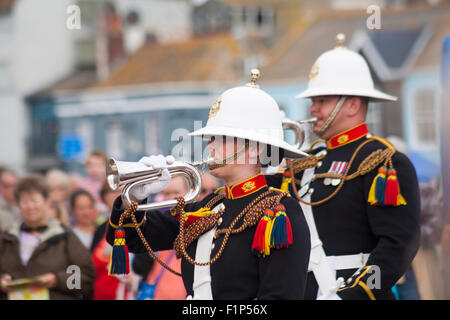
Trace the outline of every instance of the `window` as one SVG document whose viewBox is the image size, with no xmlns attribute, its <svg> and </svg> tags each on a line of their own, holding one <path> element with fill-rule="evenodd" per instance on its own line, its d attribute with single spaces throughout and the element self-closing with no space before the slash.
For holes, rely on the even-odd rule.
<svg viewBox="0 0 450 320">
<path fill-rule="evenodd" d="M 154 155 L 162 153 L 161 152 L 159 142 L 159 138 L 160 134 L 158 118 L 155 116 L 148 118 L 145 129 L 146 153 L 146 154 L 150 155 Z"/>
<path fill-rule="evenodd" d="M 243 6 L 242 8 L 238 8 L 233 11 L 233 27 L 236 33 L 238 31 L 246 33 L 258 33 L 264 36 L 270 36 L 273 32 L 275 20 L 275 14 L 274 10 L 271 6 L 267 5 L 262 5 L 260 6 Z"/>
<path fill-rule="evenodd" d="M 433 88 L 424 88 L 418 90 L 415 95 L 414 114 L 415 135 L 417 143 L 420 145 L 429 146 L 435 146 L 437 141 L 436 126 L 437 128 L 436 119 L 435 91 Z"/>
<path fill-rule="evenodd" d="M 111 157 L 118 159 L 123 159 L 124 155 L 123 154 L 124 146 L 125 146 L 122 142 L 122 125 L 119 121 L 114 121 L 109 124 L 107 129 L 106 142 L 106 146 L 107 154 Z"/>
</svg>

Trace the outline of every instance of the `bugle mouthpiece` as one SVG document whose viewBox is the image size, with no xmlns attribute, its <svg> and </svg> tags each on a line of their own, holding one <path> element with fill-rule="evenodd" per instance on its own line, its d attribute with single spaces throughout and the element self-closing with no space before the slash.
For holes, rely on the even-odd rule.
<svg viewBox="0 0 450 320">
<path fill-rule="evenodd" d="M 217 163 L 215 162 L 214 158 L 210 157 L 211 158 L 204 159 L 204 160 L 191 163 L 192 166 L 196 167 L 204 165 L 209 165 Z"/>
<path fill-rule="evenodd" d="M 317 118 L 315 117 L 311 117 L 313 118 L 302 120 L 298 120 L 298 123 L 302 124 L 307 123 L 313 123 L 317 121 Z"/>
</svg>

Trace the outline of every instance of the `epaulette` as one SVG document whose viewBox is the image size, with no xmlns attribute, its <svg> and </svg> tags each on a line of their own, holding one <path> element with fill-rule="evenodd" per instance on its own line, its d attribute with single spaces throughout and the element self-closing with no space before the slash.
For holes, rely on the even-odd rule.
<svg viewBox="0 0 450 320">
<path fill-rule="evenodd" d="M 386 156 L 383 165 L 378 170 L 378 172 L 373 181 L 369 191 L 368 201 L 371 206 L 398 206 L 407 204 L 403 196 L 401 195 L 397 176 L 397 172 L 393 166 L 392 157 L 395 152 L 395 148 L 389 142 L 382 138 L 378 137 L 370 137 L 367 139 L 378 141 L 387 147 L 391 152 L 386 153 Z"/>
<path fill-rule="evenodd" d="M 283 189 L 284 188 L 277 189 L 279 188 L 269 187 L 269 190 L 272 191 L 279 193 L 282 193 L 288 191 Z M 285 195 L 288 197 L 290 197 L 290 194 Z"/>
<path fill-rule="evenodd" d="M 318 153 L 305 158 L 294 161 L 287 161 L 288 167 L 284 174 L 281 190 L 288 189 L 289 183 L 291 183 L 295 194 L 298 200 L 309 205 L 317 205 L 329 200 L 336 195 L 345 182 L 369 173 L 379 167 L 378 173 L 374 179 L 369 192 L 368 203 L 373 206 L 393 206 L 406 205 L 406 201 L 400 193 L 397 173 L 393 166 L 392 157 L 396 151 L 392 144 L 380 137 L 371 136 L 358 146 L 351 157 L 346 170 L 343 174 L 328 172 L 315 174 L 312 181 L 323 178 L 340 179 L 341 181 L 334 193 L 326 198 L 319 201 L 308 203 L 298 197 L 295 178 L 295 174 L 306 169 L 314 167 L 325 156 Z M 382 149 L 378 149 L 369 154 L 366 158 L 361 161 L 356 171 L 351 174 L 348 173 L 350 168 L 356 157 L 364 146 L 374 141 L 377 141 L 387 148 Z"/>
</svg>

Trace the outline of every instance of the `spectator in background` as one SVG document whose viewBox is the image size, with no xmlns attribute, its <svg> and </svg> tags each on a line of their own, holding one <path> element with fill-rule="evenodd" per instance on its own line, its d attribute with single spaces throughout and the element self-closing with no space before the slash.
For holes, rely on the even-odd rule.
<svg viewBox="0 0 450 320">
<path fill-rule="evenodd" d="M 13 228 L 10 233 L 0 233 L 0 296 L 5 299 L 5 294 L 13 289 L 7 285 L 12 279 L 31 278 L 35 280 L 37 286 L 47 289 L 50 299 L 80 299 L 84 296 L 89 296 L 91 291 L 94 278 L 94 268 L 88 251 L 74 234 L 57 220 L 48 217 L 47 208 L 48 188 L 43 177 L 38 175 L 31 175 L 21 178 L 15 190 L 15 195 L 23 220 L 21 225 Z M 80 284 L 78 288 L 69 288 L 67 284 L 71 274 L 66 271 L 71 264 L 80 267 Z"/>
<path fill-rule="evenodd" d="M 58 219 L 62 223 L 67 226 L 70 225 L 68 209 L 69 205 L 68 201 L 69 193 L 69 184 L 70 182 L 68 174 L 60 170 L 56 169 L 51 169 L 53 170 L 48 171 L 45 177 L 49 190 L 48 204 L 50 217 Z"/>
<path fill-rule="evenodd" d="M 98 214 L 95 207 L 95 200 L 91 194 L 87 191 L 83 189 L 79 189 L 73 193 L 70 200 L 71 210 L 75 220 L 75 222 L 72 229 L 79 238 L 86 248 L 90 249 L 92 243 L 93 237 L 97 227 L 96 223 L 96 219 Z"/>
<path fill-rule="evenodd" d="M 414 269 L 413 270 L 414 260 L 413 262 L 405 274 L 401 277 L 393 288 L 393 290 L 396 295 L 397 299 L 402 300 L 420 300 L 421 298 L 419 292 L 416 273 Z M 406 144 L 402 138 L 395 136 L 390 136 L 386 138 L 394 147 L 397 150 L 408 156 L 408 150 Z"/>
<path fill-rule="evenodd" d="M 184 300 L 186 297 L 186 291 L 181 277 L 176 275 L 162 267 L 159 263 L 155 262 L 147 255 L 142 255 L 136 256 L 133 263 L 134 270 L 142 270 L 144 265 L 149 265 L 148 274 L 141 274 L 146 280 L 142 284 L 140 293 L 137 299 L 172 300 Z M 160 201 L 169 200 L 184 196 L 188 191 L 189 186 L 184 178 L 180 176 L 173 176 L 167 188 L 160 193 L 156 198 Z M 174 250 L 165 250 L 157 252 L 158 258 L 175 271 L 181 273 L 181 259 L 176 258 Z"/>
<path fill-rule="evenodd" d="M 73 172 L 69 173 L 68 172 L 69 184 L 69 194 L 71 194 L 77 190 L 82 188 L 82 182 L 83 178 L 80 174 Z"/>
<path fill-rule="evenodd" d="M 91 248 L 92 258 L 95 268 L 96 276 L 96 280 L 94 284 L 93 297 L 94 300 L 127 300 L 134 299 L 141 277 L 131 271 L 128 275 L 121 277 L 109 276 L 108 272 L 112 247 L 105 239 L 106 221 L 97 228 L 95 233 Z M 120 190 L 114 191 L 110 188 L 106 180 L 105 179 L 100 194 L 102 199 L 109 209 L 108 218 L 111 211 L 114 201 L 120 194 Z"/>
<path fill-rule="evenodd" d="M 14 188 L 17 182 L 17 178 L 15 174 L 11 171 L 7 169 L 2 168 L 0 171 L 0 231 L 2 230 L 7 231 L 16 224 L 20 224 L 22 220 L 14 195 Z"/>
<path fill-rule="evenodd" d="M 101 212 L 107 209 L 100 197 L 100 192 L 103 182 L 106 177 L 106 167 L 107 157 L 102 151 L 98 150 L 93 150 L 88 156 L 85 165 L 85 169 L 88 176 L 82 179 L 81 184 L 81 188 L 86 190 L 91 193 L 95 200 L 95 205 L 98 211 Z"/>
<path fill-rule="evenodd" d="M 196 201 L 200 201 L 209 194 L 213 192 L 218 188 L 219 184 L 218 179 L 206 172 L 202 173 L 201 191 L 199 196 Z"/>
</svg>

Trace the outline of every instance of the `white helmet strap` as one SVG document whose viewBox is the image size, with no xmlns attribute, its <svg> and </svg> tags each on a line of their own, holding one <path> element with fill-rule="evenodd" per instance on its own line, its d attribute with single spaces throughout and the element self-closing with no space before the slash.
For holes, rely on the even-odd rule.
<svg viewBox="0 0 450 320">
<path fill-rule="evenodd" d="M 319 130 L 319 135 L 321 135 L 328 129 L 331 124 L 335 119 L 337 115 L 341 109 L 346 99 L 346 96 L 341 96 L 337 103 L 332 112 L 325 122 Z"/>
<path fill-rule="evenodd" d="M 247 140 L 244 145 L 238 150 L 231 155 L 227 157 L 220 162 L 212 163 L 214 164 L 209 164 L 208 166 L 210 170 L 220 167 L 222 167 L 226 165 L 234 162 L 240 155 L 244 153 L 249 144 Z"/>
</svg>

